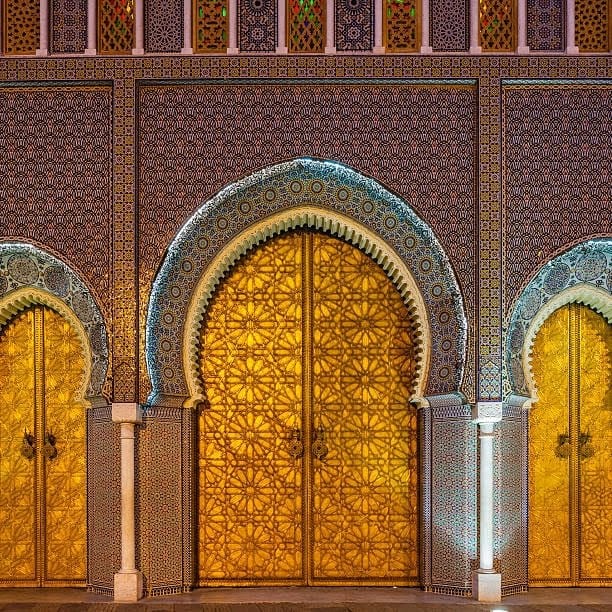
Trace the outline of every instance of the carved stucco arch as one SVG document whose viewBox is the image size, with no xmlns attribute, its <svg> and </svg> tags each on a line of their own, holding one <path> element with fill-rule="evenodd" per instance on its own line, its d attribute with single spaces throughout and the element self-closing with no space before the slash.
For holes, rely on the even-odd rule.
<svg viewBox="0 0 612 612">
<path fill-rule="evenodd" d="M 55 257 L 32 245 L 19 243 L 0 243 L 0 327 L 21 311 L 33 305 L 39 304 L 48 306 L 67 320 L 79 336 L 85 357 L 87 371 L 89 375 L 83 390 L 84 397 L 91 404 L 106 403 L 101 394 L 108 366 L 108 341 L 103 316 L 91 293 L 85 284 L 70 267 Z"/>
<path fill-rule="evenodd" d="M 601 314 L 608 322 L 612 322 L 612 239 L 605 238 L 587 241 L 558 256 L 543 266 L 525 288 L 515 303 L 509 322 L 506 343 L 506 358 L 508 390 L 513 395 L 529 398 L 531 403 L 537 400 L 537 391 L 534 383 L 531 363 L 533 347 L 537 333 L 547 318 L 557 309 L 569 303 L 581 303 Z"/>
<path fill-rule="evenodd" d="M 198 290 L 211 293 L 221 275 L 228 270 L 237 258 L 255 244 L 282 230 L 283 222 L 296 227 L 310 225 L 338 235 L 369 253 L 387 269 L 395 267 L 389 275 L 403 291 L 402 279 L 398 280 L 403 270 L 406 291 L 418 289 L 412 297 L 416 311 L 421 307 L 424 322 L 428 322 L 431 336 L 427 351 L 431 356 L 427 380 L 422 386 L 424 395 L 441 394 L 458 390 L 462 379 L 466 340 L 466 323 L 461 295 L 449 261 L 431 230 L 406 203 L 386 190 L 375 181 L 337 163 L 300 158 L 259 171 L 226 188 L 202 206 L 185 225 L 171 245 L 153 285 L 147 319 L 147 364 L 153 388 L 148 403 L 162 405 L 184 405 L 197 385 L 189 380 L 188 369 L 193 368 L 194 330 L 209 295 L 198 296 Z"/>
</svg>

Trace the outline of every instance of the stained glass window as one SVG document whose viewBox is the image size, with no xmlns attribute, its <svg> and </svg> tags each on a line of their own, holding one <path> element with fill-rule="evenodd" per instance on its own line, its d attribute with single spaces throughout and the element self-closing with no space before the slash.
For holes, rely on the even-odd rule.
<svg viewBox="0 0 612 612">
<path fill-rule="evenodd" d="M 511 52 L 515 50 L 515 8 L 514 4 L 515 0 L 480 0 L 480 44 L 483 51 Z"/>
<path fill-rule="evenodd" d="M 225 53 L 228 45 L 228 0 L 195 0 L 194 12 L 196 25 L 194 46 L 197 53 Z"/>
<path fill-rule="evenodd" d="M 325 13 L 323 0 L 288 0 L 287 12 L 288 18 L 288 29 L 289 51 L 295 53 L 320 53 L 324 52 L 325 28 Z"/>
<path fill-rule="evenodd" d="M 609 35 L 611 4 L 608 0 L 575 0 L 575 42 L 580 52 L 607 52 L 610 48 L 610 33 Z"/>
<path fill-rule="evenodd" d="M 100 53 L 115 54 L 131 53 L 134 45 L 134 0 L 99 0 L 98 7 L 98 49 Z"/>
<path fill-rule="evenodd" d="M 384 29 L 385 33 L 385 47 L 387 52 L 414 52 L 418 51 L 419 30 L 418 26 L 420 15 L 420 8 L 417 3 L 417 0 L 386 0 L 385 9 Z"/>
<path fill-rule="evenodd" d="M 40 21 L 39 0 L 4 0 L 2 4 L 3 28 L 3 52 L 8 55 L 34 55 L 39 44 Z"/>
</svg>

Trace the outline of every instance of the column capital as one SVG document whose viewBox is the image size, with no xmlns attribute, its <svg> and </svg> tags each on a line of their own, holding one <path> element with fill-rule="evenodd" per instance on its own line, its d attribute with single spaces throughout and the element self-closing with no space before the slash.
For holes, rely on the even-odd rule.
<svg viewBox="0 0 612 612">
<path fill-rule="evenodd" d="M 138 424 L 142 423 L 142 409 L 139 403 L 123 402 L 112 402 L 112 421 L 116 423 L 129 423 Z"/>
<path fill-rule="evenodd" d="M 501 400 L 497 401 L 479 401 L 472 407 L 472 421 L 477 424 L 498 422 L 502 420 L 502 410 L 503 404 Z"/>
</svg>

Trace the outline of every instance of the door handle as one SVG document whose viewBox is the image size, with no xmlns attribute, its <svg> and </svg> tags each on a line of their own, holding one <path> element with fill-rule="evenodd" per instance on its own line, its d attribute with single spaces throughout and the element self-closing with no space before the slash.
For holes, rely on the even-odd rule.
<svg viewBox="0 0 612 612">
<path fill-rule="evenodd" d="M 47 459 L 52 460 L 56 458 L 58 454 L 58 451 L 55 445 L 56 443 L 56 437 L 50 432 L 45 433 L 45 443 L 43 447 L 43 454 Z"/>
<path fill-rule="evenodd" d="M 24 435 L 22 441 L 21 451 L 22 456 L 30 460 L 34 458 L 35 452 L 35 439 L 34 435 L 28 432 L 27 429 L 24 429 Z"/>
<path fill-rule="evenodd" d="M 579 450 L 581 459 L 587 459 L 595 455 L 595 450 L 591 442 L 592 436 L 587 432 L 581 432 L 579 438 Z"/>
<path fill-rule="evenodd" d="M 566 433 L 564 434 L 559 434 L 557 438 L 557 445 L 554 452 L 557 457 L 561 459 L 567 459 L 571 452 L 571 448 L 570 435 Z"/>
<path fill-rule="evenodd" d="M 312 455 L 317 459 L 323 461 L 327 454 L 329 450 L 327 445 L 325 441 L 325 431 L 323 426 L 319 426 L 314 432 L 313 437 L 313 441 L 311 449 Z"/>
<path fill-rule="evenodd" d="M 288 442 L 288 451 L 291 457 L 296 460 L 302 457 L 304 450 L 301 430 L 298 428 L 294 428 L 291 434 L 291 436 Z"/>
</svg>

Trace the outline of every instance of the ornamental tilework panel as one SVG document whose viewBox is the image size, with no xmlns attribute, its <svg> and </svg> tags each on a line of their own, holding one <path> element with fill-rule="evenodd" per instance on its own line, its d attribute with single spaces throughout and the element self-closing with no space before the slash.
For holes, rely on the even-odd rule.
<svg viewBox="0 0 612 612">
<path fill-rule="evenodd" d="M 114 572 L 121 568 L 121 533 L 120 514 L 121 498 L 120 447 L 119 426 L 111 421 L 111 406 L 89 408 L 87 415 L 88 439 L 87 443 L 88 523 L 88 583 L 90 590 L 111 595 L 114 587 L 113 582 Z"/>
<path fill-rule="evenodd" d="M 468 319 L 474 326 L 474 217 L 475 91 L 471 86 L 396 83 L 372 85 L 329 82 L 301 85 L 291 82 L 262 84 L 259 80 L 232 85 L 217 83 L 141 87 L 140 93 L 139 165 L 140 181 L 140 321 L 144 323 L 149 292 L 153 277 L 172 238 L 195 210 L 226 185 L 258 169 L 302 155 L 339 161 L 367 174 L 401 196 L 434 231 L 457 273 Z M 473 347 L 470 342 L 464 384 L 465 394 L 474 395 Z M 141 398 L 150 385 L 144 377 L 141 381 Z"/>
<path fill-rule="evenodd" d="M 554 51 L 562 51 L 565 47 L 565 0 L 527 0 L 527 43 L 531 51 L 549 50 Z"/>
<path fill-rule="evenodd" d="M 373 0 L 335 0 L 335 46 L 338 51 L 364 51 L 371 50 L 373 46 L 374 16 L 374 9 Z"/>
<path fill-rule="evenodd" d="M 590 237 L 610 235 L 612 228 L 612 86 L 561 84 L 555 86 L 508 86 L 503 88 L 503 147 L 505 155 L 504 185 L 506 236 L 505 240 L 506 282 L 505 307 L 509 308 L 525 285 L 540 266 L 560 252 Z"/>
<path fill-rule="evenodd" d="M 183 2 L 179 0 L 146 0 L 145 5 L 145 51 L 150 52 L 180 52 L 183 45 Z"/>
<path fill-rule="evenodd" d="M 469 0 L 430 0 L 430 42 L 434 51 L 467 51 L 469 47 Z"/>
<path fill-rule="evenodd" d="M 277 0 L 238 0 L 238 27 L 239 49 L 244 52 L 274 52 L 277 45 Z"/>
<path fill-rule="evenodd" d="M 87 44 L 87 0 L 52 0 L 50 4 L 50 49 L 52 53 L 83 53 Z"/>
<path fill-rule="evenodd" d="M 78 271 L 93 290 L 105 317 L 109 321 L 111 286 L 110 260 L 111 168 L 111 107 L 112 93 L 110 87 L 62 86 L 35 87 L 26 85 L 17 87 L 0 87 L 0 174 L 3 178 L 0 188 L 0 236 L 20 238 L 61 254 L 65 262 Z"/>
</svg>

